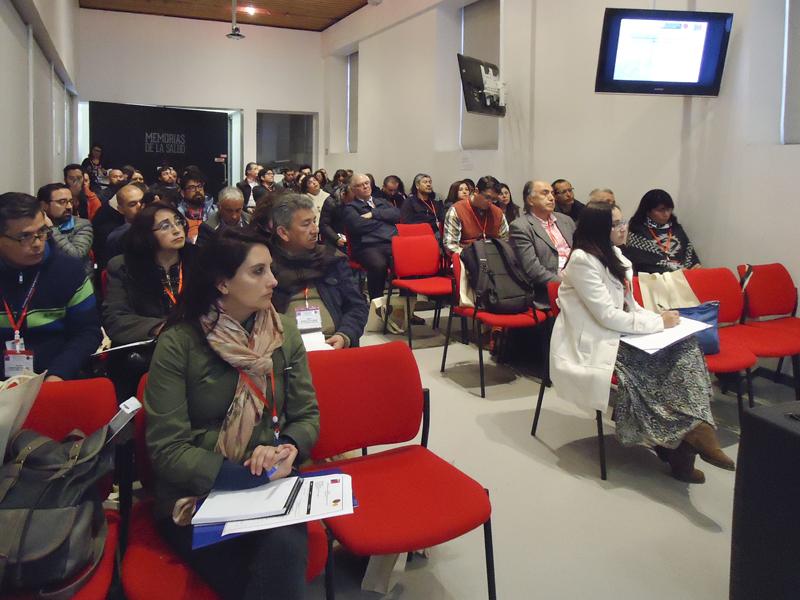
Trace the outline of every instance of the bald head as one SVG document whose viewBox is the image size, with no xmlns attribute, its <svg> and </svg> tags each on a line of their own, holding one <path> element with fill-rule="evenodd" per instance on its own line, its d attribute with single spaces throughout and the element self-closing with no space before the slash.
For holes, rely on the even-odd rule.
<svg viewBox="0 0 800 600">
<path fill-rule="evenodd" d="M 589 200 L 592 201 L 604 202 L 613 206 L 615 205 L 615 197 L 614 193 L 611 189 L 605 188 L 596 188 L 591 191 L 589 196 Z"/>
<path fill-rule="evenodd" d="M 137 185 L 125 185 L 117 191 L 116 195 L 118 210 L 125 218 L 126 222 L 131 223 L 142 207 L 142 201 L 144 193 Z"/>
</svg>

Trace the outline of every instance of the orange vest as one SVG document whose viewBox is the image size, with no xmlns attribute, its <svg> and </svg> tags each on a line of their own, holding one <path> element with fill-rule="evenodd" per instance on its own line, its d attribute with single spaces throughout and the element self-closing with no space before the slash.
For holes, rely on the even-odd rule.
<svg viewBox="0 0 800 600">
<path fill-rule="evenodd" d="M 476 240 L 484 237 L 489 238 L 498 238 L 503 218 L 503 213 L 501 209 L 494 205 L 490 205 L 488 209 L 481 218 L 470 204 L 469 199 L 464 199 L 454 204 L 453 206 L 461 223 L 461 234 L 460 245 L 464 249 Z"/>
</svg>

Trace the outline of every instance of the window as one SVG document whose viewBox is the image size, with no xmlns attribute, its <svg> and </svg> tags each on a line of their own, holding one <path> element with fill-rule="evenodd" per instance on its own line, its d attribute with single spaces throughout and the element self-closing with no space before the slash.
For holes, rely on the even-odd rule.
<svg viewBox="0 0 800 600">
<path fill-rule="evenodd" d="M 800 144 L 800 0 L 786 0 L 785 17 L 784 58 L 781 130 L 781 141 L 785 144 Z"/>
<path fill-rule="evenodd" d="M 351 153 L 357 152 L 358 130 L 358 71 L 359 59 L 358 52 L 350 54 L 347 58 L 347 78 L 346 91 L 347 95 L 346 104 L 346 129 L 347 151 Z"/>
</svg>

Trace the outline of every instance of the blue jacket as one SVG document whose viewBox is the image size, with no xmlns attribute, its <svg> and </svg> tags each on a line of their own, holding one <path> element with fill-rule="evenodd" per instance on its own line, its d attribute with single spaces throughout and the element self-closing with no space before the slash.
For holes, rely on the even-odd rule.
<svg viewBox="0 0 800 600">
<path fill-rule="evenodd" d="M 65 379 L 74 379 L 88 358 L 98 347 L 102 338 L 93 287 L 80 260 L 63 254 L 49 241 L 46 247 L 44 260 L 38 265 L 20 270 L 0 262 L 0 292 L 18 319 L 22 304 L 38 271 L 40 275 L 35 291 L 31 299 L 26 319 L 21 332 L 26 348 L 34 352 L 34 370 L 38 373 L 48 369 L 48 375 L 55 375 Z M 13 339 L 13 330 L 4 309 L 0 315 L 0 340 L 4 349 L 5 342 Z"/>
<path fill-rule="evenodd" d="M 394 207 L 385 199 L 372 197 L 376 207 L 372 208 L 363 200 L 355 199 L 343 208 L 343 219 L 348 237 L 354 252 L 358 251 L 361 247 L 366 246 L 385 243 L 391 243 L 391 238 L 397 235 L 396 223 L 400 222 L 400 210 Z M 360 216 L 372 211 L 372 218 L 366 219 Z"/>
<path fill-rule="evenodd" d="M 311 280 L 303 278 L 303 258 L 288 257 L 279 247 L 274 247 L 272 268 L 278 282 L 273 294 L 273 303 L 277 311 L 284 314 L 292 297 L 299 292 L 310 282 L 315 286 L 325 307 L 331 315 L 336 331 L 343 334 L 349 338 L 351 347 L 357 346 L 366 324 L 369 307 L 358 287 L 345 257 L 337 252 L 335 257 L 327 262 L 327 266 L 322 277 Z M 330 246 L 325 246 L 325 252 L 334 252 Z M 291 279 L 284 274 L 292 274 Z M 282 282 L 293 281 L 288 285 Z"/>
</svg>

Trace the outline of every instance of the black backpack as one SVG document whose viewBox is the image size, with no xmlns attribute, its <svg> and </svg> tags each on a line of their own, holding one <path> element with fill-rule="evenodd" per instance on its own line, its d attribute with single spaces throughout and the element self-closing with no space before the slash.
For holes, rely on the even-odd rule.
<svg viewBox="0 0 800 600">
<path fill-rule="evenodd" d="M 533 305 L 534 289 L 518 262 L 514 251 L 509 243 L 500 239 L 491 238 L 477 240 L 461 252 L 461 259 L 467 270 L 469 282 L 475 294 L 475 308 L 496 313 L 509 314 L 523 312 Z"/>
<path fill-rule="evenodd" d="M 108 426 L 104 426 L 88 437 L 78 430 L 71 432 L 61 443 L 30 430 L 20 430 L 9 443 L 7 459 L 0 470 L 0 593 L 21 590 L 36 590 L 41 597 L 57 599 L 70 597 L 87 581 L 102 557 L 107 530 L 106 519 L 95 483 L 113 470 L 114 447 L 106 443 Z"/>
</svg>

